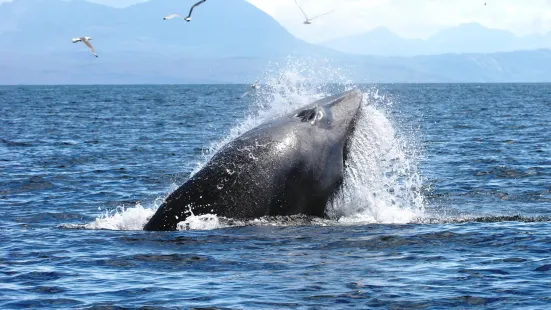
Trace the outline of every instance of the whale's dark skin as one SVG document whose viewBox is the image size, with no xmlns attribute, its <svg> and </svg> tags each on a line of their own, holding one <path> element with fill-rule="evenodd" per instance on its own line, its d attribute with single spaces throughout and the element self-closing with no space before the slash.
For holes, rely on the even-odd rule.
<svg viewBox="0 0 551 310">
<path fill-rule="evenodd" d="M 225 217 L 237 219 L 250 219 L 264 216 L 289 215 L 300 214 L 325 217 L 325 205 L 342 183 L 347 149 L 346 145 L 354 129 L 354 125 L 361 107 L 362 95 L 360 91 L 356 90 L 319 100 L 293 112 L 262 124 L 245 133 L 226 145 L 214 155 L 206 165 L 175 191 L 169 195 L 145 226 L 143 230 L 156 231 L 176 230 L 178 222 L 184 221 L 190 215 L 214 214 Z"/>
</svg>

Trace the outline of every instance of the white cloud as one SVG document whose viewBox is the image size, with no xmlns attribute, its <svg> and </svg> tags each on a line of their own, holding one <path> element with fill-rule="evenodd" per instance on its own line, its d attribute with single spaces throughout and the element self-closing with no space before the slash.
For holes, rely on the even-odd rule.
<svg viewBox="0 0 551 310">
<path fill-rule="evenodd" d="M 383 26 L 388 28 L 400 35 L 410 38 L 425 38 L 441 29 L 467 22 L 477 22 L 488 27 L 509 30 L 520 35 L 546 32 L 551 30 L 551 0 L 405 0 L 299 0 L 304 10 L 310 15 L 316 15 L 335 8 L 335 13 L 316 19 L 312 25 L 306 25 L 302 24 L 304 18 L 293 0 L 247 0 L 251 3 L 270 14 L 292 33 L 298 37 L 311 42 L 322 41 L 345 35 L 361 33 L 377 27 Z M 115 6 L 123 6 L 138 2 L 143 2 L 148 0 L 91 0 L 89 1 Z M 214 6 L 216 1 L 211 1 Z"/>
<path fill-rule="evenodd" d="M 360 33 L 378 27 L 384 26 L 405 37 L 412 38 L 425 38 L 444 28 L 468 22 L 477 22 L 487 27 L 509 30 L 520 35 L 546 32 L 551 30 L 551 0 L 532 0 L 528 1 L 520 0 L 454 0 L 299 0 L 303 9 L 313 15 L 335 7 L 337 12 L 321 18 L 311 25 L 301 25 L 301 14 L 293 0 L 248 0 L 253 4 L 267 12 L 273 16 L 294 34 L 309 41 L 321 41 L 344 35 Z"/>
</svg>

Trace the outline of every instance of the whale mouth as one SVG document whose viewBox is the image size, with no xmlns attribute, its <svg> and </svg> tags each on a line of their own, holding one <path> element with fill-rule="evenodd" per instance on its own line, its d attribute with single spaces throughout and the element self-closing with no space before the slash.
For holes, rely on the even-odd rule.
<svg viewBox="0 0 551 310">
<path fill-rule="evenodd" d="M 355 136 L 358 121 L 362 114 L 363 109 L 362 104 L 360 104 L 354 115 L 351 120 L 349 126 L 347 130 L 347 136 L 344 143 L 343 150 L 343 169 L 345 169 L 346 165 L 346 163 L 348 160 L 351 149 L 352 142 Z"/>
<path fill-rule="evenodd" d="M 347 130 L 347 136 L 344 141 L 342 153 L 342 171 L 343 177 L 340 181 L 338 185 L 330 196 L 329 200 L 326 205 L 324 213 L 324 219 L 332 219 L 331 213 L 335 211 L 335 210 L 330 211 L 329 209 L 332 201 L 336 199 L 339 195 L 343 193 L 345 185 L 344 175 L 348 166 L 347 164 L 351 156 L 352 149 L 352 145 L 357 131 L 357 125 L 362 114 L 363 109 L 361 103 L 349 124 Z"/>
</svg>

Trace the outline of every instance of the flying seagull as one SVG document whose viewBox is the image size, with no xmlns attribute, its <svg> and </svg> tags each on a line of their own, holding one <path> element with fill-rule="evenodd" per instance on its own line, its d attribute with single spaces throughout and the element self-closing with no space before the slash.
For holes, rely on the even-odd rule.
<svg viewBox="0 0 551 310">
<path fill-rule="evenodd" d="M 178 14 L 172 14 L 170 15 L 166 16 L 162 19 L 164 20 L 168 20 L 179 17 L 182 18 L 184 17 Z"/>
<path fill-rule="evenodd" d="M 185 19 L 188 23 L 191 19 L 191 16 L 194 8 L 198 6 L 207 0 L 200 0 L 191 7 L 189 13 L 187 17 L 185 17 Z"/>
<path fill-rule="evenodd" d="M 311 18 L 308 18 L 308 17 L 297 1 L 298 0 L 294 0 L 296 4 L 299 8 L 305 17 L 304 25 L 305 24 L 311 24 L 313 20 L 320 17 L 328 14 L 333 12 L 334 11 L 330 11 L 320 15 L 315 16 Z"/>
<path fill-rule="evenodd" d="M 258 80 L 249 87 L 252 89 L 247 90 L 244 94 L 240 95 L 242 96 L 238 98 L 241 99 L 251 92 L 251 91 L 255 90 L 259 88 L 258 83 L 259 81 Z"/>
<path fill-rule="evenodd" d="M 96 57 L 98 57 L 97 53 L 96 53 L 94 48 L 90 42 L 92 39 L 91 37 L 80 37 L 78 38 L 73 38 L 72 41 L 73 43 L 82 42 L 89 48 L 91 53 Z"/>
</svg>

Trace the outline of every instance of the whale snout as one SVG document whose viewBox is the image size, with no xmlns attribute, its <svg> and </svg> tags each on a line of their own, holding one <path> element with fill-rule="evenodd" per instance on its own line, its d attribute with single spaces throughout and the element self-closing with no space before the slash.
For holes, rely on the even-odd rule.
<svg viewBox="0 0 551 310">
<path fill-rule="evenodd" d="M 341 127 L 345 128 L 349 131 L 361 109 L 361 104 L 363 99 L 363 95 L 360 90 L 351 90 L 339 95 L 327 98 L 327 101 L 322 105 L 331 117 L 332 127 L 337 128 Z"/>
</svg>

